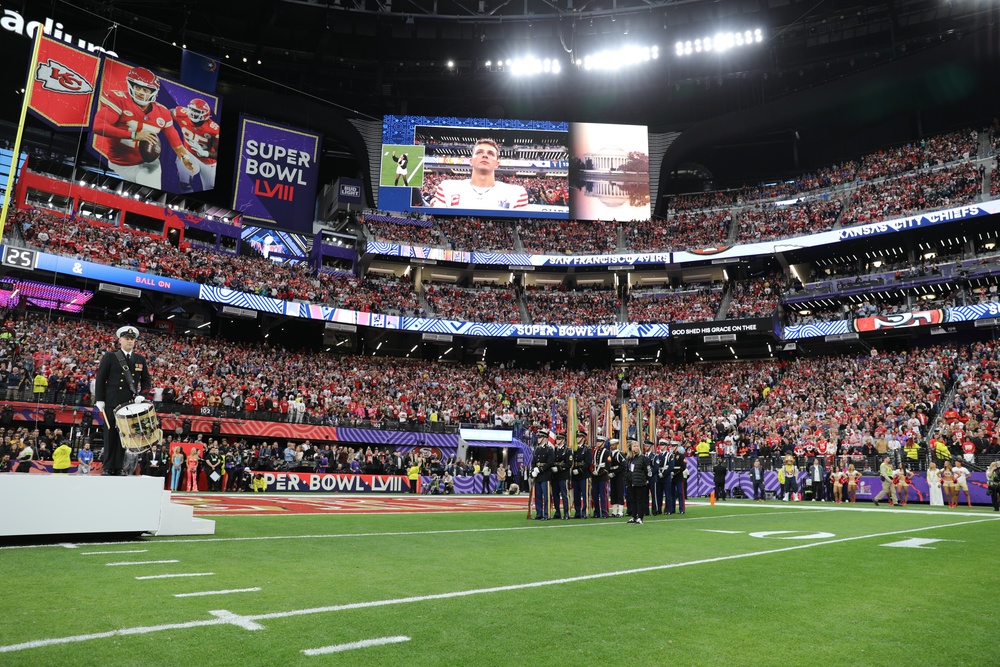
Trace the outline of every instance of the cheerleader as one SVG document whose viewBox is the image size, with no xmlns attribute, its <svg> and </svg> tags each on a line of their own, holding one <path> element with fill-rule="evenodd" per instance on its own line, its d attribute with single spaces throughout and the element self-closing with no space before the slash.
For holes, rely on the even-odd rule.
<svg viewBox="0 0 1000 667">
<path fill-rule="evenodd" d="M 843 482 L 842 480 L 843 474 L 839 466 L 835 462 L 833 470 L 830 475 L 831 485 L 832 483 L 833 496 L 835 504 L 839 504 L 842 502 L 843 490 Z"/>
<path fill-rule="evenodd" d="M 911 478 L 912 474 L 901 464 L 899 469 L 894 471 L 893 484 L 895 488 L 898 503 L 905 506 L 907 503 Z"/>
<path fill-rule="evenodd" d="M 861 473 L 855 469 L 854 463 L 848 465 L 846 474 L 847 480 L 847 489 L 849 502 L 856 503 L 856 495 L 858 483 L 861 477 Z"/>
<path fill-rule="evenodd" d="M 944 468 L 941 472 L 942 485 L 944 492 L 944 500 L 948 507 L 953 508 L 957 506 L 958 498 L 957 488 L 955 482 L 955 478 L 950 461 L 945 461 Z"/>
</svg>

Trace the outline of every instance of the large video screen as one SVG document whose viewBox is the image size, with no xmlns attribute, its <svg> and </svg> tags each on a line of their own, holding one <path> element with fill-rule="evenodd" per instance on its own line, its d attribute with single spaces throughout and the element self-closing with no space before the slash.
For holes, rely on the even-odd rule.
<svg viewBox="0 0 1000 667">
<path fill-rule="evenodd" d="M 609 220 L 647 219 L 650 215 L 648 142 L 646 127 L 559 122 L 388 116 L 384 117 L 378 204 L 381 210 L 414 213 L 472 215 L 498 217 Z"/>
<path fill-rule="evenodd" d="M 127 181 L 176 194 L 204 191 L 215 188 L 220 131 L 220 101 L 217 96 L 191 88 L 145 68 L 105 58 L 91 129 L 90 149 L 108 169 Z"/>
<path fill-rule="evenodd" d="M 275 229 L 264 228 L 255 226 L 243 226 L 241 230 L 241 238 L 243 243 L 248 243 L 265 258 L 278 263 L 284 263 L 295 264 L 308 258 L 309 251 L 308 240 L 305 236 Z"/>
</svg>

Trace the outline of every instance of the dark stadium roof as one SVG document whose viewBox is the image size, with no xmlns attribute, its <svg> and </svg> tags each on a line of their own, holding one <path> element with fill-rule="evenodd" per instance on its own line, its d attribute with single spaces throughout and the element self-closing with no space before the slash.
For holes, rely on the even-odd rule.
<svg viewBox="0 0 1000 667">
<path fill-rule="evenodd" d="M 124 58 L 153 59 L 163 67 L 177 67 L 180 46 L 224 58 L 223 84 L 280 89 L 287 86 L 339 106 L 374 117 L 389 113 L 404 113 L 658 124 L 689 122 L 743 108 L 901 58 L 942 43 L 992 31 L 996 51 L 997 3 L 931 0 L 889 0 L 885 2 L 790 0 L 430 0 L 263 0 L 204 2 L 185 0 L 58 1 L 51 3 L 28 3 L 27 18 L 54 17 L 95 43 L 109 42 Z M 660 45 L 660 59 L 650 65 L 608 75 L 570 69 L 570 58 L 625 44 Z M 760 48 L 734 50 L 724 57 L 675 57 L 674 43 L 726 31 L 759 28 L 766 38 Z M 485 68 L 485 62 L 528 54 L 561 59 L 563 74 L 520 79 Z M 7 76 L 14 82 L 23 70 L 9 66 Z"/>
</svg>

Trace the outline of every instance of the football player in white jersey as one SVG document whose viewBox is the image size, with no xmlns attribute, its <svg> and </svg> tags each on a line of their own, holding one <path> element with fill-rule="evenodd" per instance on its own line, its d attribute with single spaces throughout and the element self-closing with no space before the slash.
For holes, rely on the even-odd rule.
<svg viewBox="0 0 1000 667">
<path fill-rule="evenodd" d="M 180 157 L 176 160 L 181 192 L 193 192 L 192 181 L 196 173 L 201 175 L 202 190 L 209 190 L 215 187 L 220 126 L 212 117 L 212 110 L 208 102 L 200 98 L 194 98 L 185 106 L 179 106 L 172 110 L 173 119 L 180 131 L 184 146 L 194 158 L 191 162 L 194 166 L 193 172 L 185 167 Z"/>
<path fill-rule="evenodd" d="M 473 209 L 498 209 L 509 210 L 526 207 L 528 203 L 528 194 L 523 187 L 495 180 L 495 171 L 499 164 L 499 147 L 495 141 L 483 138 L 479 140 L 473 147 L 471 159 L 472 173 L 470 179 L 462 180 L 445 180 L 438 185 L 432 203 L 432 207 Z"/>
</svg>

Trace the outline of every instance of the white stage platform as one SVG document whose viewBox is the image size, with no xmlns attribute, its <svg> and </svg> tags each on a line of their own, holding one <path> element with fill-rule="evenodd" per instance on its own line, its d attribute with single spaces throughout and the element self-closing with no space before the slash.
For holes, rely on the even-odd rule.
<svg viewBox="0 0 1000 667">
<path fill-rule="evenodd" d="M 18 537 L 55 535 L 121 533 L 167 535 L 209 535 L 215 533 L 215 521 L 193 518 L 193 508 L 170 502 L 170 491 L 163 491 L 163 478 L 135 476 L 126 477 L 7 473 L 0 475 L 0 506 L 10 508 L 0 526 L 0 537 Z"/>
</svg>

